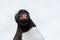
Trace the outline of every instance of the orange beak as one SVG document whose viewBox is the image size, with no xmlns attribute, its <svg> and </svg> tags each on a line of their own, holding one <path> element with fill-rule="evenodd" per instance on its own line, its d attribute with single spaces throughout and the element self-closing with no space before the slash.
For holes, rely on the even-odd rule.
<svg viewBox="0 0 60 40">
<path fill-rule="evenodd" d="M 23 15 L 22 17 L 21 15 L 21 19 L 24 19 L 22 20 L 27 19 L 27 17 Z"/>
</svg>

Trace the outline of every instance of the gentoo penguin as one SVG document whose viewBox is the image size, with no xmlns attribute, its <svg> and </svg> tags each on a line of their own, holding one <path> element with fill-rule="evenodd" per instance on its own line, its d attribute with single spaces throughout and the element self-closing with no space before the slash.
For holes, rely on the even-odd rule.
<svg viewBox="0 0 60 40">
<path fill-rule="evenodd" d="M 43 36 L 42 35 L 38 30 L 36 27 L 36 26 L 32 20 L 31 19 L 29 15 L 29 12 L 27 10 L 23 9 L 22 9 L 20 10 L 19 10 L 17 14 L 15 16 L 15 21 L 17 22 L 18 28 L 17 26 L 17 31 L 15 35 L 13 40 L 44 40 Z"/>
</svg>

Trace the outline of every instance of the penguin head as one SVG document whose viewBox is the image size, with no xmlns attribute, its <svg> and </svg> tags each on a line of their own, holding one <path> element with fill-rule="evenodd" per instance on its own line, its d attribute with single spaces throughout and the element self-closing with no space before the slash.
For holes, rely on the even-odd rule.
<svg viewBox="0 0 60 40">
<path fill-rule="evenodd" d="M 19 10 L 17 14 L 15 16 L 15 21 L 16 21 L 18 25 L 18 29 L 19 28 L 23 31 L 21 32 L 26 32 L 27 31 L 33 27 L 37 27 L 36 26 L 32 20 L 31 19 L 29 15 L 29 12 L 27 10 L 21 9 L 23 10 Z"/>
<path fill-rule="evenodd" d="M 19 10 L 19 12 L 15 15 L 15 19 L 18 24 L 21 25 L 27 25 L 28 24 L 30 19 L 29 12 L 27 10 L 21 9 L 23 10 Z"/>
</svg>

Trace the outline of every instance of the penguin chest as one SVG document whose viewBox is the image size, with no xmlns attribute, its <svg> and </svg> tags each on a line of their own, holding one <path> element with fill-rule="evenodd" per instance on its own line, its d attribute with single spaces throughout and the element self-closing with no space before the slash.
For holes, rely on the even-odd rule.
<svg viewBox="0 0 60 40">
<path fill-rule="evenodd" d="M 43 39 L 41 34 L 40 34 L 36 28 L 33 28 L 27 32 L 23 33 L 22 34 L 22 40 L 42 40 Z"/>
</svg>

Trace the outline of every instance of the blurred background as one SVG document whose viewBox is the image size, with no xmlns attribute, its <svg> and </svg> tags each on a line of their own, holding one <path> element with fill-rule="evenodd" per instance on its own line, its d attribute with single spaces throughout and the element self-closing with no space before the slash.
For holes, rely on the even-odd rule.
<svg viewBox="0 0 60 40">
<path fill-rule="evenodd" d="M 17 29 L 17 22 L 16 24 L 14 17 L 15 19 L 15 14 L 21 9 L 26 9 L 30 14 L 31 19 L 32 19 L 37 26 L 38 30 L 41 32 L 44 37 L 45 40 L 60 40 L 60 0 L 0 0 L 0 40 L 13 40 L 15 34 Z"/>
</svg>

